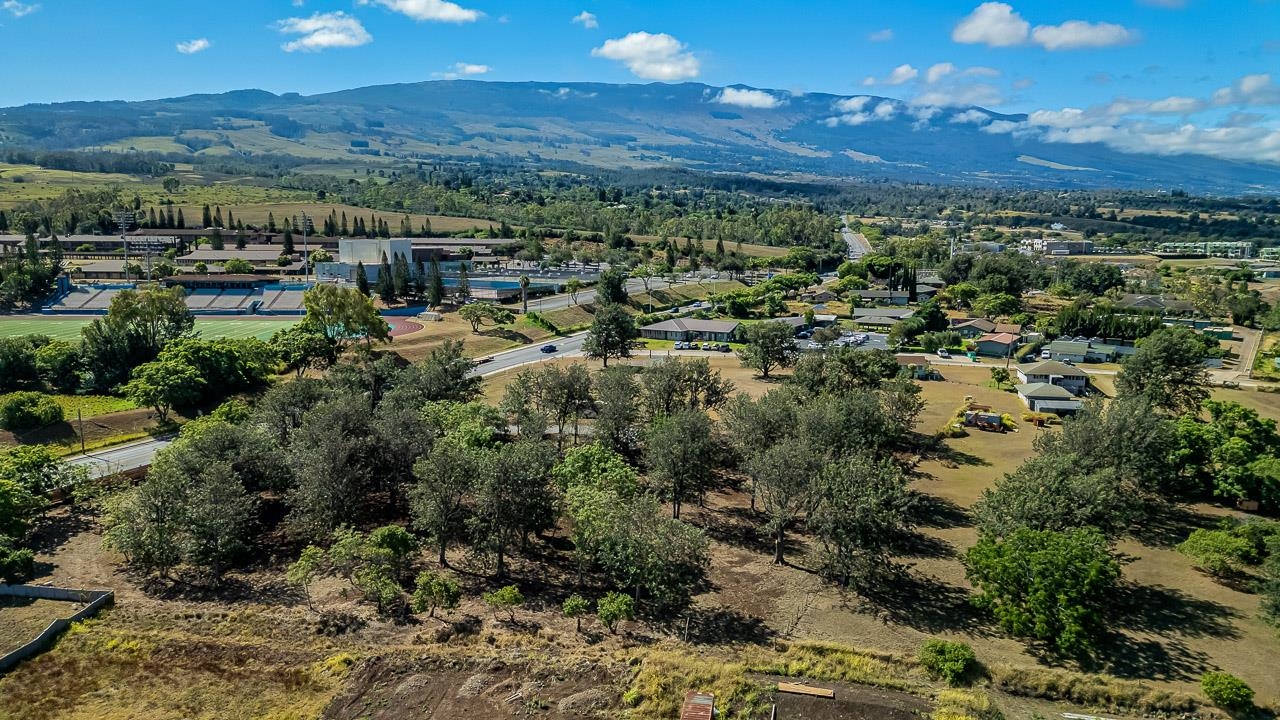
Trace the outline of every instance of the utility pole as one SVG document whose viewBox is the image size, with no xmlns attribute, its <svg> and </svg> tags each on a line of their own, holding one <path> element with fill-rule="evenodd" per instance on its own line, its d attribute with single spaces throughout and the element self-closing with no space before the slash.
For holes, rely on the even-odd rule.
<svg viewBox="0 0 1280 720">
<path fill-rule="evenodd" d="M 120 230 L 123 246 L 125 282 L 129 280 L 128 260 L 128 253 L 127 230 L 134 220 L 134 213 L 127 210 L 119 210 L 114 213 L 114 219 Z"/>
</svg>

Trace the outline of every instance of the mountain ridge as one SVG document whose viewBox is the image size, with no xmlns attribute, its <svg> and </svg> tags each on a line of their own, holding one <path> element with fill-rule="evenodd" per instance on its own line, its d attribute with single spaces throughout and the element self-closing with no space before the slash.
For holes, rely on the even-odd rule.
<svg viewBox="0 0 1280 720">
<path fill-rule="evenodd" d="M 307 95 L 246 89 L 143 101 L 81 101 L 0 108 L 0 148 L 150 150 L 180 155 L 287 155 L 316 160 L 350 160 L 373 163 L 488 158 L 527 163 L 564 163 L 611 168 L 677 166 L 709 172 L 746 172 L 792 177 L 1077 188 L 1098 187 L 1179 188 L 1197 192 L 1240 193 L 1280 192 L 1280 165 L 1241 162 L 1199 155 L 1159 155 L 1122 152 L 1099 143 L 1054 143 L 1019 133 L 986 131 L 996 123 L 1022 123 L 1027 115 L 1001 113 L 977 106 L 927 108 L 884 96 L 787 92 L 738 84 L 722 87 L 696 83 L 579 83 L 431 80 L 412 83 L 383 84 Z"/>
</svg>

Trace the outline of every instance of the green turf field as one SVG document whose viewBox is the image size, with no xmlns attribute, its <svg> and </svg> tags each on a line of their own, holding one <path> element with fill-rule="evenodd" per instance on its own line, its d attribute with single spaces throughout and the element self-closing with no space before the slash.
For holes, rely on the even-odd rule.
<svg viewBox="0 0 1280 720">
<path fill-rule="evenodd" d="M 204 339 L 257 337 L 265 340 L 279 330 L 290 327 L 298 322 L 300 318 L 270 319 L 241 319 L 197 318 L 194 327 Z M 92 317 L 0 317 L 0 337 L 9 337 L 33 334 L 47 335 L 55 339 L 74 340 L 80 337 L 81 329 L 95 318 Z"/>
</svg>

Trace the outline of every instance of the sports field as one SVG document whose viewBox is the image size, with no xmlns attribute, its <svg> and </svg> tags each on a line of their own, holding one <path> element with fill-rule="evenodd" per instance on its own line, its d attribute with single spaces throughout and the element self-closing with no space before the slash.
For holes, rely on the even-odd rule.
<svg viewBox="0 0 1280 720">
<path fill-rule="evenodd" d="M 244 319 L 196 318 L 195 327 L 201 337 L 208 339 L 257 337 L 261 339 L 267 339 L 278 330 L 290 327 L 298 322 L 300 318 L 266 319 Z M 46 335 L 55 339 L 74 340 L 80 337 L 82 328 L 92 321 L 93 317 L 25 317 L 0 317 L 0 337 L 9 337 L 36 334 Z"/>
</svg>

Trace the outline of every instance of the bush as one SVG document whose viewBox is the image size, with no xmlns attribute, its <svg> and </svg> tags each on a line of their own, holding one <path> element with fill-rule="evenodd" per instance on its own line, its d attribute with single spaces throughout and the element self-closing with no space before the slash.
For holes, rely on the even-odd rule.
<svg viewBox="0 0 1280 720">
<path fill-rule="evenodd" d="M 1177 546 L 1178 551 L 1193 560 L 1196 566 L 1217 577 L 1227 577 L 1239 573 L 1242 565 L 1247 563 L 1254 553 L 1253 543 L 1227 530 L 1217 530 L 1195 529 L 1186 540 Z"/>
<path fill-rule="evenodd" d="M 482 599 L 495 613 L 504 609 L 508 614 L 510 620 L 514 623 L 515 615 L 515 609 L 524 604 L 524 597 L 516 585 L 508 585 L 492 592 L 483 594 Z"/>
<path fill-rule="evenodd" d="M 964 643 L 939 640 L 928 640 L 921 648 L 918 654 L 918 659 L 922 666 L 933 676 L 941 679 L 953 686 L 960 684 L 964 678 L 977 664 L 976 656 L 971 647 Z"/>
<path fill-rule="evenodd" d="M 609 592 L 597 601 L 597 612 L 600 622 L 606 626 L 611 633 L 615 633 L 618 623 L 625 619 L 632 619 L 634 615 L 634 604 L 632 598 L 628 595 L 615 592 Z"/>
<path fill-rule="evenodd" d="M 63 410 L 53 398 L 38 392 L 23 391 L 11 393 L 0 398 L 0 428 L 16 432 L 45 426 L 63 420 Z"/>
<path fill-rule="evenodd" d="M 31 578 L 34 573 L 34 554 L 32 550 L 19 547 L 16 541 L 6 535 L 0 535 L 0 582 L 10 584 L 23 582 Z"/>
<path fill-rule="evenodd" d="M 1207 698 L 1216 705 L 1225 709 L 1241 709 L 1249 707 L 1252 703 L 1255 692 L 1243 681 L 1231 674 L 1222 672 L 1209 672 L 1202 675 L 1201 686 L 1203 691 Z"/>
</svg>

